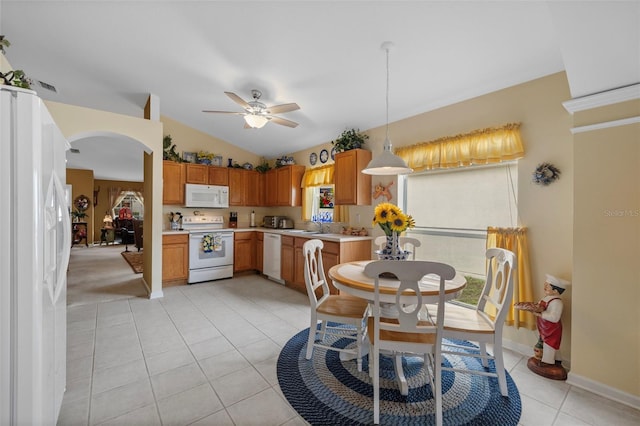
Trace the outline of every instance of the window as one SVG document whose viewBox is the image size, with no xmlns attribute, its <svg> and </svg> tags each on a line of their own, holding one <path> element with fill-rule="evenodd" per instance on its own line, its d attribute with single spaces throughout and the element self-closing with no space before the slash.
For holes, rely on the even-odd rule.
<svg viewBox="0 0 640 426">
<path fill-rule="evenodd" d="M 320 186 L 311 188 L 313 191 L 313 202 L 311 212 L 311 220 L 315 222 L 333 222 L 334 202 L 334 185 L 328 185 L 326 186 Z"/>
<path fill-rule="evenodd" d="M 142 220 L 144 215 L 144 206 L 142 201 L 137 194 L 133 191 L 123 191 L 121 194 L 122 199 L 116 204 L 112 210 L 112 217 L 119 217 L 120 210 L 124 208 L 130 209 L 132 217 L 136 219 Z"/>
<path fill-rule="evenodd" d="M 400 186 L 403 190 L 400 195 L 405 213 L 412 214 L 417 226 L 407 232 L 408 236 L 419 238 L 423 244 L 416 252 L 416 258 L 439 261 L 453 265 L 459 272 L 472 277 L 485 277 L 485 269 L 486 231 L 488 226 L 508 227 L 517 225 L 517 162 L 510 162 L 487 166 L 474 166 L 452 169 L 423 172 L 401 177 Z"/>
</svg>

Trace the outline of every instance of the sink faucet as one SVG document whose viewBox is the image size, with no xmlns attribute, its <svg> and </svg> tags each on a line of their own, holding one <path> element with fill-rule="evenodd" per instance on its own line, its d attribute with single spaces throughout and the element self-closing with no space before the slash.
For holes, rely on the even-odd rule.
<svg viewBox="0 0 640 426">
<path fill-rule="evenodd" d="M 318 225 L 319 229 L 318 231 L 319 233 L 323 233 L 323 223 L 319 221 L 314 221 L 313 223 L 317 225 Z"/>
</svg>

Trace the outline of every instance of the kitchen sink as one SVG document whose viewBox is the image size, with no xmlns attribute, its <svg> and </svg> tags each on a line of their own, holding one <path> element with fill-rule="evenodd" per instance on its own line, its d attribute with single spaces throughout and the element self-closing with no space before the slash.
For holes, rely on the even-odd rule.
<svg viewBox="0 0 640 426">
<path fill-rule="evenodd" d="M 284 230 L 287 232 L 296 233 L 308 233 L 310 234 L 317 233 L 317 231 L 304 230 L 296 229 L 292 229 L 288 230 Z"/>
</svg>

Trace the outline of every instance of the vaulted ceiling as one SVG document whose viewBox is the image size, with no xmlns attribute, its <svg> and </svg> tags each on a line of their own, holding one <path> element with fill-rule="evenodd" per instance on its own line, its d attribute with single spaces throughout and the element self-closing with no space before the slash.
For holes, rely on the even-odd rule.
<svg viewBox="0 0 640 426">
<path fill-rule="evenodd" d="M 159 97 L 161 114 L 269 159 L 330 141 L 346 128 L 368 129 L 385 124 L 386 55 L 379 45 L 388 40 L 396 44 L 390 53 L 390 122 L 560 71 L 566 70 L 573 98 L 640 82 L 640 1 L 294 1 L 16 1 L 0 0 L 0 32 L 13 43 L 5 55 L 14 68 L 23 69 L 30 77 L 56 86 L 57 94 L 35 85 L 40 96 L 49 100 L 141 117 L 149 93 Z M 263 129 L 245 129 L 242 116 L 205 114 L 202 110 L 242 111 L 223 92 L 230 91 L 249 101 L 253 88 L 263 91 L 261 101 L 268 105 L 296 102 L 302 109 L 280 115 L 299 124 L 295 129 L 268 123 Z M 104 169 L 104 141 L 89 138 L 78 142 L 82 154 L 68 157 L 70 167 L 87 168 L 93 161 L 95 178 L 142 180 L 113 169 L 121 162 L 113 161 Z M 140 155 L 141 149 L 133 147 L 131 155 Z"/>
</svg>

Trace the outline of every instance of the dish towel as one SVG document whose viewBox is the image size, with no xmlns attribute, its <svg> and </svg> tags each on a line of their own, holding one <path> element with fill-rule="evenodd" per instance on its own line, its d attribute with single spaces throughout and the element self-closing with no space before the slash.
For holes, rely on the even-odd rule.
<svg viewBox="0 0 640 426">
<path fill-rule="evenodd" d="M 216 251 L 222 251 L 222 235 L 220 234 L 216 234 L 213 239 L 213 250 Z"/>
<path fill-rule="evenodd" d="M 213 251 L 214 249 L 214 238 L 212 234 L 204 234 L 202 238 L 202 249 L 204 253 L 209 253 Z"/>
</svg>

